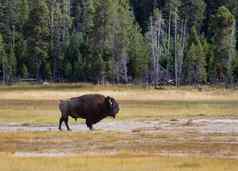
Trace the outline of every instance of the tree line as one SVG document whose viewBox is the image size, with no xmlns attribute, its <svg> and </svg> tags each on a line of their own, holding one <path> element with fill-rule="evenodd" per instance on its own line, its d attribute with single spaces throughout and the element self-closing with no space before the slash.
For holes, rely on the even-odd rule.
<svg viewBox="0 0 238 171">
<path fill-rule="evenodd" d="M 224 83 L 230 85 L 238 81 L 237 30 L 238 4 L 237 0 L 0 0 L 0 78 L 3 83 L 9 83 L 23 79 L 33 78 L 39 81 L 45 80 L 57 82 L 67 81 L 72 82 L 115 83 L 143 83 L 156 85 L 172 83 L 178 86 L 184 84 L 211 84 Z"/>
</svg>

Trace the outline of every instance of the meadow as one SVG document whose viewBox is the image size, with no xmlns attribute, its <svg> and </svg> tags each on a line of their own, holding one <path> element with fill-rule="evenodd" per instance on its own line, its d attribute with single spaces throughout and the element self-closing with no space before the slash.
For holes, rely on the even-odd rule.
<svg viewBox="0 0 238 171">
<path fill-rule="evenodd" d="M 237 170 L 238 148 L 238 143 L 237 132 L 219 133 L 202 133 L 195 129 L 198 125 L 178 125 L 177 121 L 184 120 L 190 121 L 195 118 L 212 120 L 217 119 L 238 119 L 238 90 L 234 89 L 225 89 L 221 87 L 202 87 L 202 90 L 198 90 L 191 87 L 183 87 L 179 88 L 169 87 L 164 87 L 160 89 L 154 89 L 151 87 L 147 87 L 127 85 L 115 86 L 100 86 L 84 84 L 54 84 L 45 86 L 31 85 L 0 86 L 0 129 L 4 126 L 0 134 L 0 170 L 9 171 L 21 170 L 23 171 L 44 170 L 49 171 L 60 170 L 88 170 L 119 171 L 148 170 L 196 170 L 200 171 L 211 170 Z M 92 132 L 88 131 L 60 132 L 55 130 L 43 131 L 27 131 L 21 130 L 13 131 L 9 131 L 12 125 L 23 126 L 27 127 L 36 126 L 42 127 L 49 125 L 57 128 L 58 120 L 59 116 L 58 105 L 59 100 L 81 95 L 87 93 L 99 93 L 115 97 L 120 103 L 120 112 L 116 120 L 108 119 L 101 121 L 104 123 L 129 122 L 146 122 L 171 123 L 174 127 L 167 127 L 144 129 L 136 129 L 129 132 L 111 131 L 100 129 Z M 70 122 L 71 125 L 83 124 L 83 120 L 76 122 L 71 119 Z"/>
</svg>

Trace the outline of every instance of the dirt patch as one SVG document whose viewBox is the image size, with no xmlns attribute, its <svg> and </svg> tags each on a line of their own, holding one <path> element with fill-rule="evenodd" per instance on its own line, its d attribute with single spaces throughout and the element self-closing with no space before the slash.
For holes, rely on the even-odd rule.
<svg viewBox="0 0 238 171">
<path fill-rule="evenodd" d="M 216 118 L 202 119 L 178 119 L 168 120 L 146 121 L 120 121 L 102 122 L 95 125 L 94 128 L 97 130 L 105 131 L 126 132 L 154 131 L 158 131 L 161 132 L 165 131 L 178 132 L 191 132 L 191 131 L 203 134 L 215 133 L 219 134 L 238 134 L 238 119 L 232 118 L 233 119 L 221 118 Z M 0 124 L 0 132 L 15 132 L 22 131 L 26 132 L 45 131 L 58 131 L 57 125 L 32 125 L 27 123 L 19 124 L 12 123 L 10 124 Z M 84 123 L 76 124 L 70 126 L 74 132 L 84 132 L 89 130 Z"/>
<path fill-rule="evenodd" d="M 196 126 L 199 131 L 203 133 L 209 133 L 232 134 L 238 134 L 238 119 L 197 119 L 192 121 L 192 125 Z"/>
<path fill-rule="evenodd" d="M 13 152 L 18 157 L 63 157 L 77 154 L 94 155 L 117 154 L 124 151 L 131 153 L 138 153 L 142 152 L 150 155 L 155 154 L 174 156 L 180 155 L 191 156 L 201 156 L 223 158 L 229 158 L 238 159 L 238 118 L 185 118 L 179 119 L 144 121 L 135 120 L 123 121 L 107 121 L 101 122 L 95 125 L 95 131 L 89 131 L 85 124 L 82 123 L 71 125 L 72 133 L 67 132 L 58 134 L 57 125 L 48 125 L 14 124 L 0 124 L 0 131 L 3 135 L 0 141 L 1 145 L 0 151 L 4 152 Z"/>
<path fill-rule="evenodd" d="M 45 153 L 41 152 L 42 153 L 36 152 L 16 152 L 15 155 L 17 157 L 62 157 L 69 156 L 73 156 L 74 154 L 62 152 L 50 152 L 46 153 L 45 151 Z"/>
</svg>

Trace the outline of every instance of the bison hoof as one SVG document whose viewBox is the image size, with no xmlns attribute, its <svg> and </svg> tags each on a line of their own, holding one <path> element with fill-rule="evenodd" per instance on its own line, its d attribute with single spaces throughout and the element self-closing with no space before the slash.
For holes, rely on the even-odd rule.
<svg viewBox="0 0 238 171">
<path fill-rule="evenodd" d="M 90 131 L 95 131 L 95 129 L 93 128 L 89 128 Z"/>
</svg>

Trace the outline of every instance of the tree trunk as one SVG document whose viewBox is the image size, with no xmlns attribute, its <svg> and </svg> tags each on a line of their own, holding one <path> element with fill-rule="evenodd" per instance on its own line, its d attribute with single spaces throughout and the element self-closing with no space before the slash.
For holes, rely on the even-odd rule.
<svg viewBox="0 0 238 171">
<path fill-rule="evenodd" d="M 157 57 L 156 62 L 156 84 L 157 86 L 160 80 L 160 60 L 161 52 L 160 43 L 161 27 L 162 23 L 161 25 L 161 18 L 162 20 L 161 15 L 160 13 L 158 27 L 157 35 L 156 39 L 157 37 L 157 52 L 158 50 L 156 57 Z"/>
<path fill-rule="evenodd" d="M 156 86 L 155 76 L 156 62 L 155 52 L 154 43 L 154 34 L 153 36 L 154 32 L 153 19 L 153 15 L 151 18 L 151 40 L 152 44 L 151 42 L 152 56 L 152 67 L 151 76 L 151 80 L 153 85 Z"/>
<path fill-rule="evenodd" d="M 166 67 L 167 73 L 167 80 L 171 79 L 170 78 L 169 71 L 169 61 L 170 63 L 169 59 L 170 55 L 170 50 L 171 36 L 171 11 L 170 9 L 169 15 L 169 19 L 168 34 L 168 40 L 167 41 L 168 45 L 167 50 L 167 63 Z"/>
<path fill-rule="evenodd" d="M 178 67 L 177 52 L 177 12 L 175 9 L 174 16 L 174 52 L 175 66 L 175 78 L 177 88 L 179 86 L 178 79 Z"/>
</svg>

